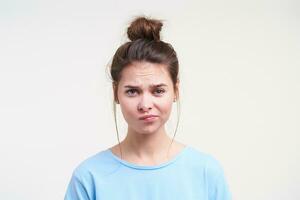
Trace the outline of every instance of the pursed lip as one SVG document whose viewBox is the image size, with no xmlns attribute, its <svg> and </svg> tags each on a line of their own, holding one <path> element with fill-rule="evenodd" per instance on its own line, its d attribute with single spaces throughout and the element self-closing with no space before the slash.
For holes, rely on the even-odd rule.
<svg viewBox="0 0 300 200">
<path fill-rule="evenodd" d="M 139 118 L 140 120 L 144 120 L 148 118 L 159 117 L 156 115 L 146 115 L 144 116 Z"/>
</svg>

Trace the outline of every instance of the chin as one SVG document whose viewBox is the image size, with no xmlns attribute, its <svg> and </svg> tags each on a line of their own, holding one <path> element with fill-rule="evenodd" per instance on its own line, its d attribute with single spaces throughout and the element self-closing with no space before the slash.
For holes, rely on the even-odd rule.
<svg viewBox="0 0 300 200">
<path fill-rule="evenodd" d="M 136 131 L 137 133 L 142 134 L 154 134 L 159 131 L 159 128 L 157 127 L 145 127 L 143 128 L 137 128 Z"/>
<path fill-rule="evenodd" d="M 135 131 L 139 134 L 143 134 L 144 135 L 148 134 L 152 134 L 156 132 L 156 130 L 144 129 L 138 129 Z"/>
</svg>

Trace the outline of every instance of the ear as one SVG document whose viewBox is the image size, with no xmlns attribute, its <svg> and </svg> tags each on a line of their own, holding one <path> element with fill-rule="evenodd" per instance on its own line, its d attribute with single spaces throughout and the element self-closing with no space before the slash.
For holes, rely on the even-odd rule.
<svg viewBox="0 0 300 200">
<path fill-rule="evenodd" d="M 176 102 L 179 98 L 179 83 L 180 83 L 179 79 L 177 79 L 177 83 L 176 81 L 174 92 L 175 92 L 174 102 Z"/>
<path fill-rule="evenodd" d="M 118 84 L 117 83 L 113 83 L 112 86 L 113 86 L 113 90 L 114 100 L 116 103 L 117 104 L 119 104 L 118 95 L 117 96 L 118 90 Z"/>
</svg>

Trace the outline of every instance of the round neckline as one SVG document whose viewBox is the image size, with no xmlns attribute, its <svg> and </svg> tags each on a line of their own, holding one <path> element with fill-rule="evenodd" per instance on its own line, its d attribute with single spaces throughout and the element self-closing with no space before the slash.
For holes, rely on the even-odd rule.
<svg viewBox="0 0 300 200">
<path fill-rule="evenodd" d="M 189 148 L 189 147 L 187 144 L 177 155 L 170 160 L 165 162 L 158 165 L 140 165 L 133 163 L 127 161 L 120 158 L 113 153 L 110 148 L 106 151 L 116 160 L 122 164 L 128 167 L 136 169 L 147 169 L 145 170 L 158 169 L 167 166 L 174 162 L 182 156 Z"/>
</svg>

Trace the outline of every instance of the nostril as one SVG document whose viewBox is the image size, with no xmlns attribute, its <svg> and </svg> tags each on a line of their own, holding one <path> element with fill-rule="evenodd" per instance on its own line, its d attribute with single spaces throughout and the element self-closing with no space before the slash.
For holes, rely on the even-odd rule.
<svg viewBox="0 0 300 200">
<path fill-rule="evenodd" d="M 139 105 L 137 109 L 140 111 L 147 111 L 152 109 L 152 107 L 142 106 Z"/>
</svg>

